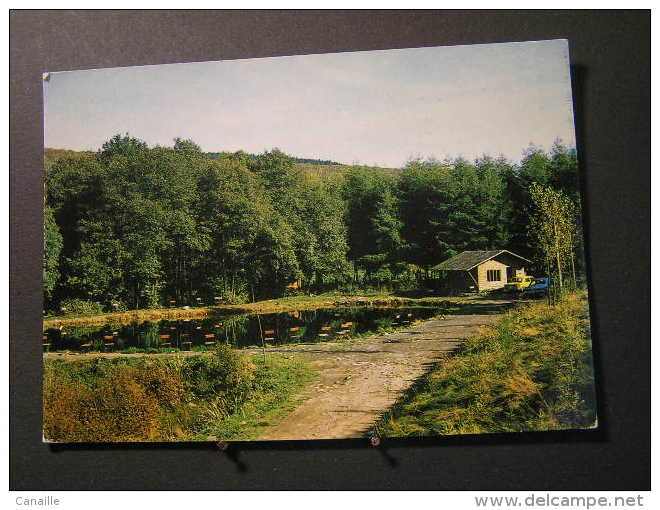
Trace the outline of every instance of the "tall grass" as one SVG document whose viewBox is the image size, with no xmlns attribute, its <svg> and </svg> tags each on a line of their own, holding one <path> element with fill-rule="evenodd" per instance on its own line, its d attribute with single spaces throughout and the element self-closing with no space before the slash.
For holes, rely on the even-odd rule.
<svg viewBox="0 0 660 510">
<path fill-rule="evenodd" d="M 278 356 L 270 356 L 267 360 L 255 359 L 223 345 L 212 354 L 183 358 L 169 358 L 95 359 L 83 361 L 45 361 L 43 405 L 44 436 L 46 440 L 58 442 L 89 442 L 154 441 L 207 439 L 211 434 L 222 435 L 225 431 L 224 423 L 231 423 L 231 438 L 241 438 L 241 423 L 247 425 L 243 419 L 236 421 L 236 416 L 243 417 L 248 408 L 255 419 L 279 406 L 286 404 L 311 377 L 310 366 Z M 223 436 L 217 439 L 230 439 Z"/>
<path fill-rule="evenodd" d="M 389 412 L 377 423 L 376 432 L 384 436 L 406 436 L 464 434 L 580 428 L 594 426 L 596 417 L 593 373 L 586 292 L 577 292 L 566 296 L 561 302 L 551 306 L 546 303 L 534 303 L 507 313 L 501 320 L 465 342 L 455 356 L 440 364 L 417 385 Z"/>
</svg>

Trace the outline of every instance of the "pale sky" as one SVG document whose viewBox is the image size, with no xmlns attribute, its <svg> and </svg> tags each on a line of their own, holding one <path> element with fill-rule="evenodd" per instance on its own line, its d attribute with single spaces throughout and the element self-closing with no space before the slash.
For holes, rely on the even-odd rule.
<svg viewBox="0 0 660 510">
<path fill-rule="evenodd" d="M 476 157 L 485 153 L 517 161 L 530 142 L 549 149 L 557 136 L 573 147 L 575 143 L 567 40 L 340 53 L 103 69 L 52 73 L 44 85 L 45 109 L 45 147 L 95 151 L 114 134 L 126 132 L 153 145 L 171 146 L 174 137 L 191 138 L 205 151 L 244 151 L 257 153 L 277 147 L 294 156 L 335 160 L 339 162 L 398 167 L 413 157 Z"/>
</svg>

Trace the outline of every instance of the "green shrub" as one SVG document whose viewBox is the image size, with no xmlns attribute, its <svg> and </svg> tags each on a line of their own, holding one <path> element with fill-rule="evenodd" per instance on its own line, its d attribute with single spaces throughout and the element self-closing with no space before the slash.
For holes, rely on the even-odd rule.
<svg viewBox="0 0 660 510">
<path fill-rule="evenodd" d="M 56 441 L 123 441 L 154 440 L 158 434 L 161 407 L 172 407 L 179 404 L 183 396 L 184 388 L 179 369 L 174 360 L 114 360 L 97 358 L 92 360 L 79 362 L 49 361 L 45 364 L 44 385 L 44 434 L 46 439 Z"/>
<path fill-rule="evenodd" d="M 182 368 L 183 379 L 186 385 L 186 389 L 199 398 L 207 398 L 211 396 L 220 396 L 228 402 L 228 406 L 233 407 L 246 400 L 254 377 L 254 364 L 246 357 L 239 352 L 227 345 L 220 345 L 211 356 L 196 356 L 188 358 Z"/>
<path fill-rule="evenodd" d="M 98 315 L 104 313 L 104 306 L 98 302 L 80 299 L 66 299 L 61 302 L 60 307 L 61 312 L 65 315 Z"/>
<path fill-rule="evenodd" d="M 108 307 L 109 312 L 124 312 L 128 310 L 128 307 L 125 302 L 124 302 L 120 300 L 116 299 L 111 301 Z"/>
<path fill-rule="evenodd" d="M 248 303 L 250 300 L 248 293 L 244 290 L 245 291 L 234 291 L 236 292 L 228 291 L 223 292 L 223 304 L 241 304 Z"/>
<path fill-rule="evenodd" d="M 211 279 L 209 288 L 207 289 L 211 296 L 222 296 L 221 304 L 241 304 L 249 302 L 250 298 L 250 293 L 247 285 L 243 282 L 238 282 L 229 280 L 222 277 L 216 277 Z"/>
</svg>

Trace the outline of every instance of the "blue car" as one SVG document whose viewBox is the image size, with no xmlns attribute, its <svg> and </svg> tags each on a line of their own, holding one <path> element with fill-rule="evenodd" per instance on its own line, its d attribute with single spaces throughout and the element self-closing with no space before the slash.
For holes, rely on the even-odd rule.
<svg viewBox="0 0 660 510">
<path fill-rule="evenodd" d="M 534 279 L 530 286 L 526 287 L 523 291 L 523 295 L 529 297 L 543 296 L 547 295 L 549 289 L 550 283 L 550 277 L 539 277 Z"/>
</svg>

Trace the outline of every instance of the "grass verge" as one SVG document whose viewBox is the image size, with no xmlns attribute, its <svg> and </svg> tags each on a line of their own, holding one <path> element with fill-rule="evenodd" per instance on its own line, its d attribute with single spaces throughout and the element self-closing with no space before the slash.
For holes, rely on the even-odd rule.
<svg viewBox="0 0 660 510">
<path fill-rule="evenodd" d="M 181 358 L 140 358 L 108 359 L 98 358 L 82 361 L 45 360 L 43 408 L 45 440 L 56 442 L 179 441 L 241 439 L 249 439 L 284 416 L 303 387 L 315 377 L 310 365 L 284 355 L 248 356 L 226 346 L 220 346 L 214 354 Z"/>
<path fill-rule="evenodd" d="M 505 314 L 501 320 L 466 341 L 455 356 L 440 364 L 411 389 L 394 407 L 379 420 L 373 432 L 384 437 L 393 437 L 510 432 L 584 428 L 595 426 L 596 412 L 587 298 L 585 291 L 569 295 L 554 307 L 540 302 L 522 306 Z"/>
<path fill-rule="evenodd" d="M 282 355 L 278 356 L 269 354 L 265 362 L 260 354 L 254 356 L 255 362 L 262 367 L 260 371 L 262 382 L 259 384 L 268 386 L 265 391 L 258 392 L 238 411 L 228 416 L 222 421 L 211 423 L 197 438 L 205 438 L 231 440 L 247 440 L 258 439 L 262 432 L 278 423 L 292 412 L 302 400 L 300 393 L 304 387 L 316 378 L 316 374 L 310 365 L 298 360 Z"/>
</svg>

